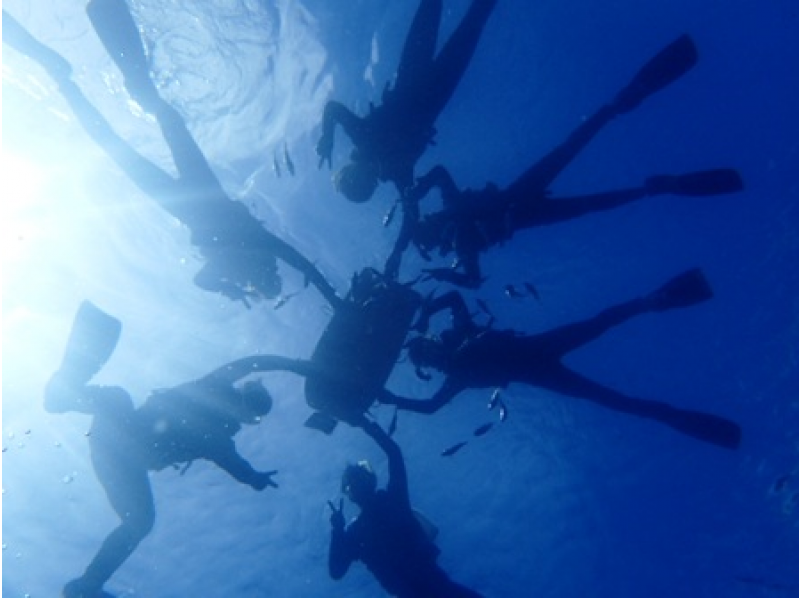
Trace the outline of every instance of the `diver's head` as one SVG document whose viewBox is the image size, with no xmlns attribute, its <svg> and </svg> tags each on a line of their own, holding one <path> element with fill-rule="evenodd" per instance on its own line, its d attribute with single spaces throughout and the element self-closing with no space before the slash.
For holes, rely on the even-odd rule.
<svg viewBox="0 0 800 598">
<path fill-rule="evenodd" d="M 419 336 L 409 340 L 406 344 L 409 358 L 414 365 L 418 368 L 431 367 L 441 370 L 443 369 L 446 361 L 446 351 L 441 341 L 433 337 L 427 336 Z"/>
<path fill-rule="evenodd" d="M 271 299 L 279 296 L 282 289 L 282 281 L 275 264 L 271 263 L 269 259 L 259 259 L 259 255 L 254 255 L 250 252 L 238 251 L 217 251 L 207 255 L 205 264 L 195 277 L 194 281 L 199 287 L 212 292 L 218 292 L 235 301 L 251 298 L 260 298 Z"/>
<path fill-rule="evenodd" d="M 262 417 L 268 414 L 271 410 L 273 402 L 271 395 L 260 381 L 247 381 L 242 387 L 237 389 L 238 398 L 240 399 L 237 406 L 237 411 L 238 419 L 243 423 L 251 424 L 258 423 Z"/>
<path fill-rule="evenodd" d="M 333 178 L 334 188 L 341 193 L 349 200 L 356 203 L 363 203 L 369 200 L 372 196 L 378 184 L 378 177 L 376 172 L 368 163 L 357 161 L 346 165 L 335 174 Z"/>
<path fill-rule="evenodd" d="M 346 467 L 342 475 L 341 490 L 350 500 L 359 505 L 364 504 L 375 492 L 377 484 L 377 478 L 370 466 L 368 461 L 362 460 L 355 465 L 351 464 Z"/>
</svg>

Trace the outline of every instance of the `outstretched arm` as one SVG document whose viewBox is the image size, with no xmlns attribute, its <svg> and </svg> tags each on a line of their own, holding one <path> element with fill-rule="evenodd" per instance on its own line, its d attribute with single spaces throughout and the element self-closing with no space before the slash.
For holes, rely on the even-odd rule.
<svg viewBox="0 0 800 598">
<path fill-rule="evenodd" d="M 239 455 L 232 440 L 228 438 L 225 443 L 215 448 L 213 454 L 207 456 L 208 459 L 213 462 L 239 482 L 250 486 L 256 490 L 262 490 L 268 486 L 278 488 L 277 484 L 272 480 L 272 476 L 278 472 L 274 470 L 269 472 L 258 472 L 251 466 L 249 462 Z"/>
<path fill-rule="evenodd" d="M 400 448 L 378 424 L 374 422 L 368 422 L 363 427 L 365 432 L 374 439 L 387 456 L 389 463 L 389 481 L 387 489 L 392 498 L 410 509 L 411 508 L 408 487 L 408 481 L 406 469 L 402 453 Z"/>
<path fill-rule="evenodd" d="M 430 399 L 413 399 L 396 395 L 385 389 L 378 399 L 380 403 L 395 405 L 399 409 L 427 414 L 431 414 L 437 411 L 445 405 L 464 389 L 448 379 L 437 392 Z"/>
<path fill-rule="evenodd" d="M 337 124 L 340 124 L 351 139 L 358 137 L 360 128 L 363 121 L 351 111 L 342 104 L 336 101 L 330 101 L 326 104 L 323 115 L 322 135 L 316 147 L 316 152 L 319 157 L 319 168 L 327 161 L 329 168 L 331 167 L 331 157 L 334 141 L 335 128 Z M 356 138 L 353 142 L 357 142 Z"/>
<path fill-rule="evenodd" d="M 212 383 L 232 384 L 249 375 L 256 373 L 268 371 L 290 371 L 302 376 L 306 376 L 312 373 L 313 369 L 309 361 L 271 355 L 255 355 L 249 357 L 245 357 L 226 364 L 206 375 L 203 379 Z"/>
</svg>

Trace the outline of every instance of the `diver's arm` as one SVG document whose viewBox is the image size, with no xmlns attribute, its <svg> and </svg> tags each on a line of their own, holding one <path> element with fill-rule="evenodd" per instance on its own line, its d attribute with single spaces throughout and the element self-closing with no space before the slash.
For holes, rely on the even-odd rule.
<svg viewBox="0 0 800 598">
<path fill-rule="evenodd" d="M 362 119 L 356 115 L 342 104 L 336 101 L 330 101 L 326 104 L 323 115 L 322 135 L 316 147 L 316 152 L 320 159 L 319 168 L 326 162 L 331 166 L 331 157 L 334 141 L 335 128 L 337 124 L 341 125 L 347 135 L 352 139 L 358 135 L 358 129 L 362 123 Z"/>
<path fill-rule="evenodd" d="M 374 439 L 387 456 L 389 463 L 389 481 L 387 487 L 387 491 L 393 499 L 410 508 L 410 501 L 408 489 L 408 482 L 407 473 L 402 453 L 399 446 L 376 422 L 367 422 L 363 428 L 368 435 Z"/>
<path fill-rule="evenodd" d="M 230 362 L 207 374 L 203 379 L 209 383 L 226 384 L 232 384 L 245 377 L 252 374 L 269 371 L 290 371 L 302 376 L 306 376 L 312 373 L 312 365 L 306 360 L 294 359 L 286 357 L 273 355 L 253 355 Z"/>
<path fill-rule="evenodd" d="M 437 411 L 445 405 L 464 389 L 461 386 L 456 384 L 449 379 L 447 379 L 440 389 L 430 399 L 413 399 L 396 395 L 385 389 L 377 400 L 382 403 L 395 405 L 399 409 L 421 413 L 431 414 Z"/>
<path fill-rule="evenodd" d="M 250 486 L 256 490 L 262 490 L 268 486 L 278 488 L 277 484 L 271 479 L 278 471 L 262 472 L 256 471 L 247 460 L 237 453 L 233 439 L 226 439 L 226 441 L 214 447 L 212 454 L 206 456 L 206 458 L 214 463 L 238 481 L 242 483 Z"/>
</svg>

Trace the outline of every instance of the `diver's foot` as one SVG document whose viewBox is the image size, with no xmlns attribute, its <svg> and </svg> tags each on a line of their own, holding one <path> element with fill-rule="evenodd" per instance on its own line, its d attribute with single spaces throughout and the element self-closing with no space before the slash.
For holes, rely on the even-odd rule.
<svg viewBox="0 0 800 598">
<path fill-rule="evenodd" d="M 713 292 L 703 272 L 698 268 L 694 268 L 683 273 L 670 280 L 660 288 L 646 297 L 653 311 L 664 311 L 669 309 L 692 306 L 707 300 L 713 296 Z"/>
</svg>

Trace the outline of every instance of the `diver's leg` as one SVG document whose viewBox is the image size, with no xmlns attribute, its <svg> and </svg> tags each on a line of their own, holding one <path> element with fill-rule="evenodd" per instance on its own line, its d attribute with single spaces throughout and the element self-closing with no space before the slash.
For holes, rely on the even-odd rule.
<svg viewBox="0 0 800 598">
<path fill-rule="evenodd" d="M 596 212 L 609 210 L 638 200 L 650 195 L 645 187 L 640 187 L 587 195 L 564 198 L 542 198 L 536 202 L 521 202 L 510 207 L 509 212 L 510 224 L 513 230 L 518 230 L 565 221 Z"/>
<path fill-rule="evenodd" d="M 612 410 L 660 422 L 686 435 L 726 448 L 737 448 L 741 434 L 740 428 L 736 423 L 716 415 L 690 410 L 679 409 L 662 402 L 632 398 L 588 379 L 559 364 L 554 363 L 541 381 L 537 376 L 536 384 L 562 394 L 586 400 Z"/>
<path fill-rule="evenodd" d="M 105 152 L 137 187 L 170 212 L 170 201 L 178 184 L 171 176 L 138 153 L 112 129 L 108 122 L 86 98 L 77 86 L 72 81 L 61 81 L 60 90 L 84 130 Z"/>
<path fill-rule="evenodd" d="M 619 325 L 634 317 L 652 311 L 651 303 L 644 298 L 637 298 L 606 309 L 589 319 L 558 327 L 549 331 L 531 336 L 531 343 L 543 349 L 547 354 L 560 357 L 596 339 L 610 329 Z"/>
<path fill-rule="evenodd" d="M 120 525 L 109 534 L 82 576 L 70 583 L 82 589 L 99 591 L 116 571 L 130 556 L 139 544 L 152 529 L 155 518 L 154 504 L 147 472 L 143 470 L 135 472 L 131 470 L 114 472 L 105 479 L 101 479 L 112 506 L 122 521 Z"/>
<path fill-rule="evenodd" d="M 484 27 L 498 0 L 473 0 L 467 13 L 451 36 L 445 43 L 435 60 L 431 71 L 425 98 L 431 123 L 433 123 L 449 101 L 473 56 Z"/>
<path fill-rule="evenodd" d="M 90 440 L 92 463 L 98 479 L 104 489 L 110 504 L 122 522 L 111 532 L 81 577 L 71 582 L 65 589 L 65 595 L 91 596 L 93 592 L 99 592 L 103 585 L 132 553 L 144 537 L 151 531 L 155 517 L 154 503 L 147 471 L 142 458 L 142 439 L 137 436 L 138 429 L 135 424 L 136 413 L 130 397 L 119 398 L 97 403 L 97 411 L 91 431 Z"/>
<path fill-rule="evenodd" d="M 40 64 L 57 83 L 62 94 L 87 134 L 100 146 L 141 190 L 158 201 L 166 200 L 175 182 L 169 175 L 144 158 L 114 132 L 110 125 L 85 96 L 75 83 L 70 79 L 71 67 L 63 57 L 34 38 L 12 17 L 3 10 L 3 41 Z"/>
<path fill-rule="evenodd" d="M 90 0 L 86 10 L 95 31 L 109 54 L 122 73 L 127 91 L 145 110 L 155 115 L 181 178 L 203 187 L 219 187 L 219 183 L 210 168 L 205 157 L 189 132 L 182 116 L 169 104 L 163 100 L 150 76 L 149 65 L 139 31 L 124 0 Z"/>
<path fill-rule="evenodd" d="M 541 347 L 549 355 L 560 357 L 573 350 L 596 339 L 610 329 L 621 324 L 634 317 L 649 312 L 658 312 L 695 305 L 709 299 L 714 295 L 711 288 L 701 269 L 693 268 L 674 277 L 657 289 L 643 296 L 606 309 L 590 319 L 556 328 L 550 331 L 532 336 L 530 342 L 537 347 Z"/>
<path fill-rule="evenodd" d="M 53 79 L 59 82 L 70 78 L 72 71 L 72 67 L 62 56 L 36 39 L 10 14 L 6 10 L 2 10 L 2 42 L 8 45 L 41 65 Z"/>
<path fill-rule="evenodd" d="M 534 164 L 504 191 L 517 199 L 518 203 L 535 202 L 542 198 L 550 185 L 563 170 L 585 147 L 616 114 L 615 110 L 609 106 L 604 106 L 582 123 L 570 134 L 566 140 L 555 148 L 543 158 Z"/>
<path fill-rule="evenodd" d="M 442 0 L 421 0 L 404 43 L 395 83 L 397 88 L 416 85 L 420 76 L 430 69 L 435 53 L 442 10 Z"/>
</svg>

